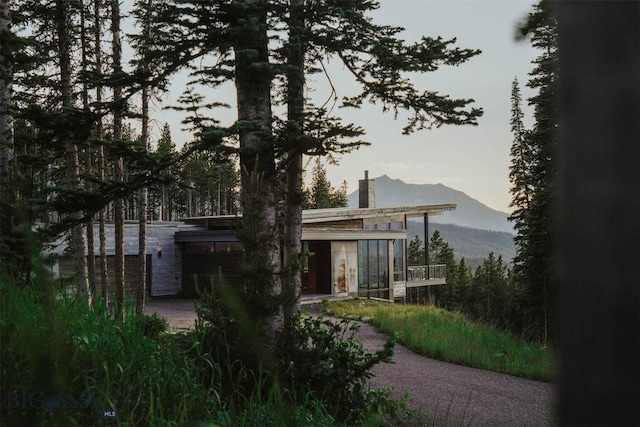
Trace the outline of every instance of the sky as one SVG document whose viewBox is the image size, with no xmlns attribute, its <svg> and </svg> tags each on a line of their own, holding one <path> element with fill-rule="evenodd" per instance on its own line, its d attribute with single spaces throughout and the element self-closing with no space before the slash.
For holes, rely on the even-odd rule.
<svg viewBox="0 0 640 427">
<path fill-rule="evenodd" d="M 477 126 L 445 126 L 436 129 L 420 131 L 409 136 L 401 135 L 405 121 L 400 117 L 395 121 L 392 113 L 384 113 L 379 105 L 367 105 L 360 109 L 333 108 L 332 114 L 365 128 L 365 139 L 373 144 L 339 157 L 337 165 L 326 164 L 327 177 L 336 188 L 346 181 L 349 193 L 356 190 L 367 169 L 371 178 L 384 175 L 413 184 L 440 183 L 463 192 L 496 210 L 510 212 L 509 154 L 512 138 L 509 124 L 512 80 L 518 78 L 524 103 L 525 125 L 530 126 L 532 112 L 525 100 L 534 93 L 525 86 L 533 67 L 532 62 L 538 54 L 527 41 L 519 42 L 514 40 L 515 26 L 532 10 L 533 0 L 380 0 L 381 7 L 371 15 L 377 23 L 405 27 L 400 36 L 409 42 L 417 41 L 421 36 L 457 38 L 456 47 L 480 49 L 482 53 L 457 67 L 446 67 L 434 73 L 411 76 L 411 80 L 419 90 L 435 91 L 456 98 L 474 98 L 474 106 L 485 110 Z M 327 64 L 332 82 L 339 96 L 352 95 L 356 83 L 336 61 Z M 160 110 L 156 115 L 156 123 L 169 122 L 173 139 L 179 147 L 191 138 L 190 134 L 181 130 L 181 116 L 174 112 Z M 308 84 L 311 98 L 324 99 L 330 96 L 327 81 L 316 75 Z M 234 90 L 230 85 L 215 92 L 215 100 L 233 103 Z M 175 103 L 181 91 L 179 81 L 161 101 L 163 105 Z M 308 179 L 314 163 L 308 163 Z M 232 121 L 232 111 L 226 112 Z"/>
</svg>

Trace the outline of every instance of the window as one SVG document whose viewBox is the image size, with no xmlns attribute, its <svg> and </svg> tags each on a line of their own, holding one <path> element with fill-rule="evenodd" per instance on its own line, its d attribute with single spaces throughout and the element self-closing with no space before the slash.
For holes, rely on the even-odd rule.
<svg viewBox="0 0 640 427">
<path fill-rule="evenodd" d="M 396 239 L 393 246 L 394 254 L 394 281 L 405 281 L 405 270 L 404 255 L 405 239 Z"/>
<path fill-rule="evenodd" d="M 237 253 L 243 250 L 241 242 L 235 241 L 223 241 L 219 242 L 190 242 L 183 245 L 184 254 L 208 254 Z"/>
<path fill-rule="evenodd" d="M 382 298 L 389 298 L 389 273 L 388 269 L 389 263 L 388 240 L 360 240 L 358 244 L 359 295 Z"/>
</svg>

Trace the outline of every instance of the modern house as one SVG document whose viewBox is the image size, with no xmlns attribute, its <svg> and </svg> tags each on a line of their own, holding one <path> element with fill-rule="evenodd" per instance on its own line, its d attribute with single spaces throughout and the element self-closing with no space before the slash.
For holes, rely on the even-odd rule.
<svg viewBox="0 0 640 427">
<path fill-rule="evenodd" d="M 305 252 L 302 295 L 360 296 L 402 301 L 412 288 L 446 284 L 446 267 L 441 265 L 428 265 L 427 259 L 420 265 L 407 265 L 407 245 L 412 236 L 407 237 L 407 221 L 414 219 L 424 223 L 424 232 L 420 239 L 428 245 L 429 217 L 455 209 L 455 204 L 388 207 L 375 207 L 375 183 L 365 171 L 365 178 L 359 182 L 360 208 L 346 208 L 307 210 L 303 211 L 302 241 Z M 196 287 L 204 288 L 220 277 L 232 284 L 239 280 L 238 267 L 243 248 L 235 233 L 242 225 L 242 218 L 238 216 L 191 217 L 179 222 L 148 224 L 147 231 L 148 288 L 151 297 L 174 295 L 194 296 Z M 138 254 L 137 223 L 125 225 L 125 246 L 127 273 L 127 289 L 134 289 L 138 278 L 137 266 Z M 71 261 L 62 259 L 58 266 L 59 275 L 64 276 L 73 271 Z M 108 230 L 107 251 L 112 258 L 114 252 L 113 233 Z"/>
</svg>

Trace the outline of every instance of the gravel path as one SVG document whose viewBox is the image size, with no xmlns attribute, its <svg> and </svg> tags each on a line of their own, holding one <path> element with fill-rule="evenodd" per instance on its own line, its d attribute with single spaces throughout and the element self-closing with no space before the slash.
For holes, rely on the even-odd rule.
<svg viewBox="0 0 640 427">
<path fill-rule="evenodd" d="M 393 364 L 379 364 L 373 370 L 375 377 L 370 381 L 373 388 L 393 388 L 395 397 L 399 399 L 407 392 L 409 396 L 407 401 L 408 407 L 429 417 L 448 421 L 455 425 L 474 426 L 547 426 L 555 424 L 553 413 L 553 384 L 525 379 L 438 361 L 421 356 L 396 343 Z M 173 332 L 192 327 L 196 318 L 193 300 L 154 299 L 147 302 L 146 313 L 155 312 L 168 318 Z M 386 336 L 377 332 L 373 326 L 362 323 L 357 336 L 368 350 L 372 351 L 382 346 Z"/>
<path fill-rule="evenodd" d="M 408 406 L 432 418 L 443 419 L 459 425 L 470 426 L 546 426 L 554 424 L 552 413 L 554 386 L 549 383 L 535 381 L 434 360 L 419 355 L 396 343 L 394 356 L 395 364 L 379 364 L 373 370 L 375 377 L 370 381 L 373 388 L 384 388 L 393 387 L 396 398 L 400 399 L 405 392 L 409 394 Z M 369 350 L 375 350 L 384 343 L 385 336 L 377 332 L 373 326 L 362 323 L 358 336 Z"/>
</svg>

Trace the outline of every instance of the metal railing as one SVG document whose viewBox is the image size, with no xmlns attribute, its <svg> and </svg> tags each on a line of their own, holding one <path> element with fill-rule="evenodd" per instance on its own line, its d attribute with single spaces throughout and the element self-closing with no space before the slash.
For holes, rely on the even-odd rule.
<svg viewBox="0 0 640 427">
<path fill-rule="evenodd" d="M 407 281 L 423 281 L 435 279 L 446 279 L 446 265 L 442 264 L 416 266 L 407 266 Z"/>
</svg>

